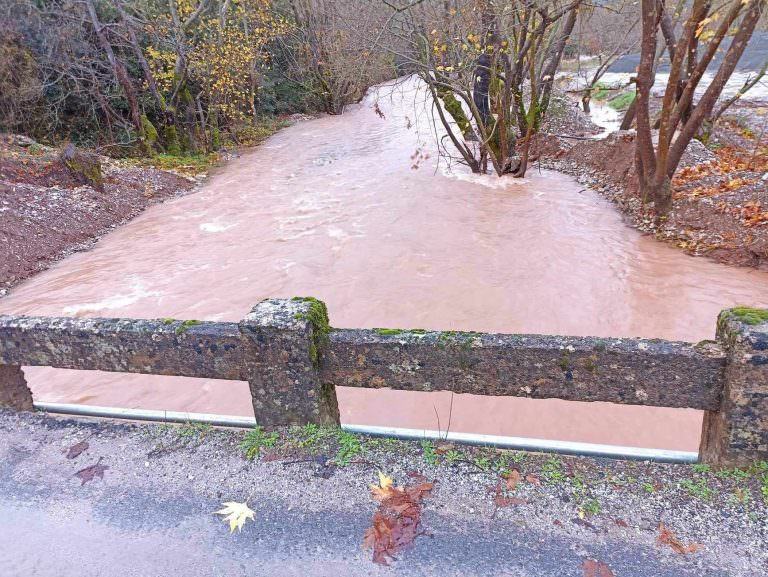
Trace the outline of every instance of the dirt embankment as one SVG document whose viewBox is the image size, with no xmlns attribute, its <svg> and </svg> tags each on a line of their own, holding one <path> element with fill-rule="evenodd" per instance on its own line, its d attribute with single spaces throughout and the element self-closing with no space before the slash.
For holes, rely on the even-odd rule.
<svg viewBox="0 0 768 577">
<path fill-rule="evenodd" d="M 639 193 L 634 165 L 634 132 L 617 132 L 602 140 L 579 140 L 543 135 L 537 139 L 534 154 L 540 156 L 542 165 L 574 175 L 582 183 L 596 190 L 614 202 L 636 228 L 672 243 L 693 255 L 704 255 L 722 263 L 768 269 L 768 144 L 761 130 L 768 121 L 768 106 L 760 106 L 753 103 L 743 103 L 736 107 L 731 115 L 719 123 L 706 146 L 695 139 L 689 146 L 673 182 L 673 209 L 664 225 L 657 226 L 652 204 L 644 201 Z"/>
<path fill-rule="evenodd" d="M 99 237 L 142 212 L 148 206 L 190 191 L 196 184 L 195 179 L 164 170 L 128 165 L 104 157 L 100 157 L 104 179 L 103 192 L 83 183 L 59 159 L 59 150 L 43 146 L 23 137 L 0 134 L 0 297 L 11 287 L 71 253 L 89 248 Z"/>
</svg>

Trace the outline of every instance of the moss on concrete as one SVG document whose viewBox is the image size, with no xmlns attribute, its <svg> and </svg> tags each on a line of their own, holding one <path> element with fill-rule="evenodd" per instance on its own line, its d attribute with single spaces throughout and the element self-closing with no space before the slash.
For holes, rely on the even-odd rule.
<svg viewBox="0 0 768 577">
<path fill-rule="evenodd" d="M 758 325 L 764 323 L 768 323 L 768 309 L 761 309 L 746 307 L 735 307 L 721 312 L 719 322 L 727 320 L 733 320 L 750 325 Z"/>
<path fill-rule="evenodd" d="M 308 321 L 312 325 L 313 331 L 313 338 L 311 343 L 309 352 L 312 363 L 316 366 L 318 365 L 322 352 L 327 346 L 332 328 L 329 323 L 327 308 L 324 302 L 314 297 L 293 297 L 291 300 L 295 302 L 303 302 L 308 304 L 309 306 L 306 312 L 296 314 L 295 318 Z"/>
<path fill-rule="evenodd" d="M 180 335 L 186 332 L 192 326 L 198 325 L 202 322 L 198 320 L 185 320 L 177 327 L 175 331 L 176 335 Z"/>
</svg>

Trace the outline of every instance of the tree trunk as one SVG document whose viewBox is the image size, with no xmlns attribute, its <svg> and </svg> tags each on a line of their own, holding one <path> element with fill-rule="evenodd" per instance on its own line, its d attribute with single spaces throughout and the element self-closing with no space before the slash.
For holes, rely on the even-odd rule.
<svg viewBox="0 0 768 577">
<path fill-rule="evenodd" d="M 630 130 L 634 122 L 636 112 L 637 100 L 638 99 L 634 99 L 630 104 L 623 117 L 622 122 L 619 129 L 625 131 Z"/>
<path fill-rule="evenodd" d="M 583 111 L 588 115 L 591 111 L 590 107 L 591 95 L 592 94 L 588 93 L 583 96 L 581 101 L 582 103 Z"/>
<path fill-rule="evenodd" d="M 131 119 L 140 137 L 143 137 L 143 126 L 136 93 L 124 64 L 117 58 L 111 45 L 104 32 L 96 10 L 95 5 L 93 0 L 85 0 L 88 13 L 100 46 L 105 53 L 115 76 L 123 91 L 128 102 L 131 115 Z"/>
<path fill-rule="evenodd" d="M 643 179 L 640 180 L 641 186 L 640 190 L 642 198 L 647 199 L 652 199 L 654 203 L 654 209 L 656 213 L 657 223 L 659 223 L 670 211 L 672 207 L 672 195 L 671 182 L 668 177 L 664 177 L 660 183 L 652 182 L 647 182 L 643 183 Z"/>
</svg>

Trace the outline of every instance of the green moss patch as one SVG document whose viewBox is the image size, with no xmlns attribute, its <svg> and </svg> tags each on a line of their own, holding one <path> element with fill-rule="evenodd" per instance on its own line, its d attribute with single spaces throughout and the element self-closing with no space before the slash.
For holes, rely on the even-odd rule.
<svg viewBox="0 0 768 577">
<path fill-rule="evenodd" d="M 291 300 L 295 302 L 302 302 L 310 304 L 306 312 L 296 313 L 295 318 L 309 321 L 313 328 L 313 339 L 310 345 L 310 357 L 313 364 L 318 365 L 322 352 L 328 344 L 329 336 L 332 329 L 329 323 L 327 308 L 324 302 L 314 297 L 293 297 Z"/>
<path fill-rule="evenodd" d="M 180 335 L 186 332 L 190 327 L 201 324 L 201 321 L 197 320 L 185 320 L 177 327 L 175 331 L 176 335 Z"/>
<path fill-rule="evenodd" d="M 731 319 L 749 325 L 758 325 L 764 323 L 768 323 L 768 309 L 759 309 L 747 307 L 736 307 L 726 310 L 721 313 L 721 320 Z"/>
</svg>

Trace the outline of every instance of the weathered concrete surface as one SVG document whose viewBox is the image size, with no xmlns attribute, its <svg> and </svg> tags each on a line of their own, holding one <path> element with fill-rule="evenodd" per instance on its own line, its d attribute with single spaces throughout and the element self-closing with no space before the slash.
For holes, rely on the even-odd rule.
<svg viewBox="0 0 768 577">
<path fill-rule="evenodd" d="M 593 558 L 608 564 L 616 577 L 759 577 L 768 569 L 766 509 L 759 500 L 752 504 L 753 519 L 719 495 L 712 504 L 680 496 L 673 480 L 683 466 L 569 460 L 567 464 L 597 466 L 595 476 L 608 475 L 598 494 L 603 511 L 580 522 L 571 486 L 567 483 L 556 485 L 523 483 L 517 493 L 529 503 L 494 511 L 488 487 L 499 480 L 495 473 L 480 473 L 471 464 L 428 466 L 416 450 L 410 455 L 371 451 L 361 463 L 337 469 L 328 479 L 318 475 L 314 463 L 294 460 L 244 461 L 234 448 L 241 435 L 215 430 L 199 440 L 155 427 L 124 427 L 0 412 L 0 573 L 3 577 L 212 576 L 446 576 L 583 577 L 582 561 Z M 375 508 L 367 490 L 381 467 L 399 483 L 409 482 L 408 471 L 415 469 L 437 481 L 434 493 L 424 501 L 423 523 L 430 535 L 418 539 L 389 569 L 376 566 L 359 546 Z M 234 536 L 213 513 L 223 501 L 247 499 L 257 518 Z M 693 555 L 680 555 L 656 544 L 659 521 L 671 528 L 684 543 L 700 542 L 704 547 Z M 100 460 L 109 467 L 102 478 L 82 486 L 73 473 Z M 71 461 L 62 452 L 82 439 L 90 443 L 87 451 Z M 642 488 L 642 483 L 655 478 L 664 487 L 649 495 Z M 530 456 L 517 465 L 525 472 L 539 472 Z M 633 475 L 638 484 L 614 488 L 608 480 L 624 481 Z"/>
<path fill-rule="evenodd" d="M 363 330 L 337 330 L 331 333 L 329 350 L 322 367 L 322 379 L 340 386 L 382 388 L 421 391 L 445 390 L 482 395 L 504 395 L 533 398 L 553 398 L 576 401 L 603 401 L 627 404 L 704 409 L 716 409 L 719 405 L 726 356 L 714 342 L 696 346 L 688 343 L 642 339 L 623 339 L 412 331 L 394 331 L 383 329 L 379 332 Z"/>
<path fill-rule="evenodd" d="M 241 333 L 252 343 L 255 356 L 255 361 L 247 377 L 250 387 L 256 421 L 260 424 L 277 425 L 314 423 L 319 424 L 339 424 L 339 410 L 334 386 L 321 382 L 318 367 L 324 355 L 327 344 L 328 320 L 327 310 L 322 302 L 309 298 L 297 298 L 292 300 L 268 299 L 256 305 L 240 324 Z"/>
<path fill-rule="evenodd" d="M 238 380 L 244 380 L 247 373 L 245 367 L 251 355 L 248 344 L 241 337 L 237 324 L 163 319 L 152 320 L 31 317 L 0 316 L 0 364 L 30 366 L 49 366 L 62 368 Z"/>
<path fill-rule="evenodd" d="M 31 391 L 28 387 L 21 366 L 7 365 L 0 364 L 0 407 L 23 411 L 31 411 L 33 408 L 33 400 Z"/>
<path fill-rule="evenodd" d="M 768 460 L 768 310 L 733 309 L 722 313 L 718 325 L 718 337 L 728 352 L 727 376 L 720 411 L 707 411 L 704 419 L 700 452 L 702 461 L 727 465 L 745 465 L 760 460 Z"/>
</svg>

